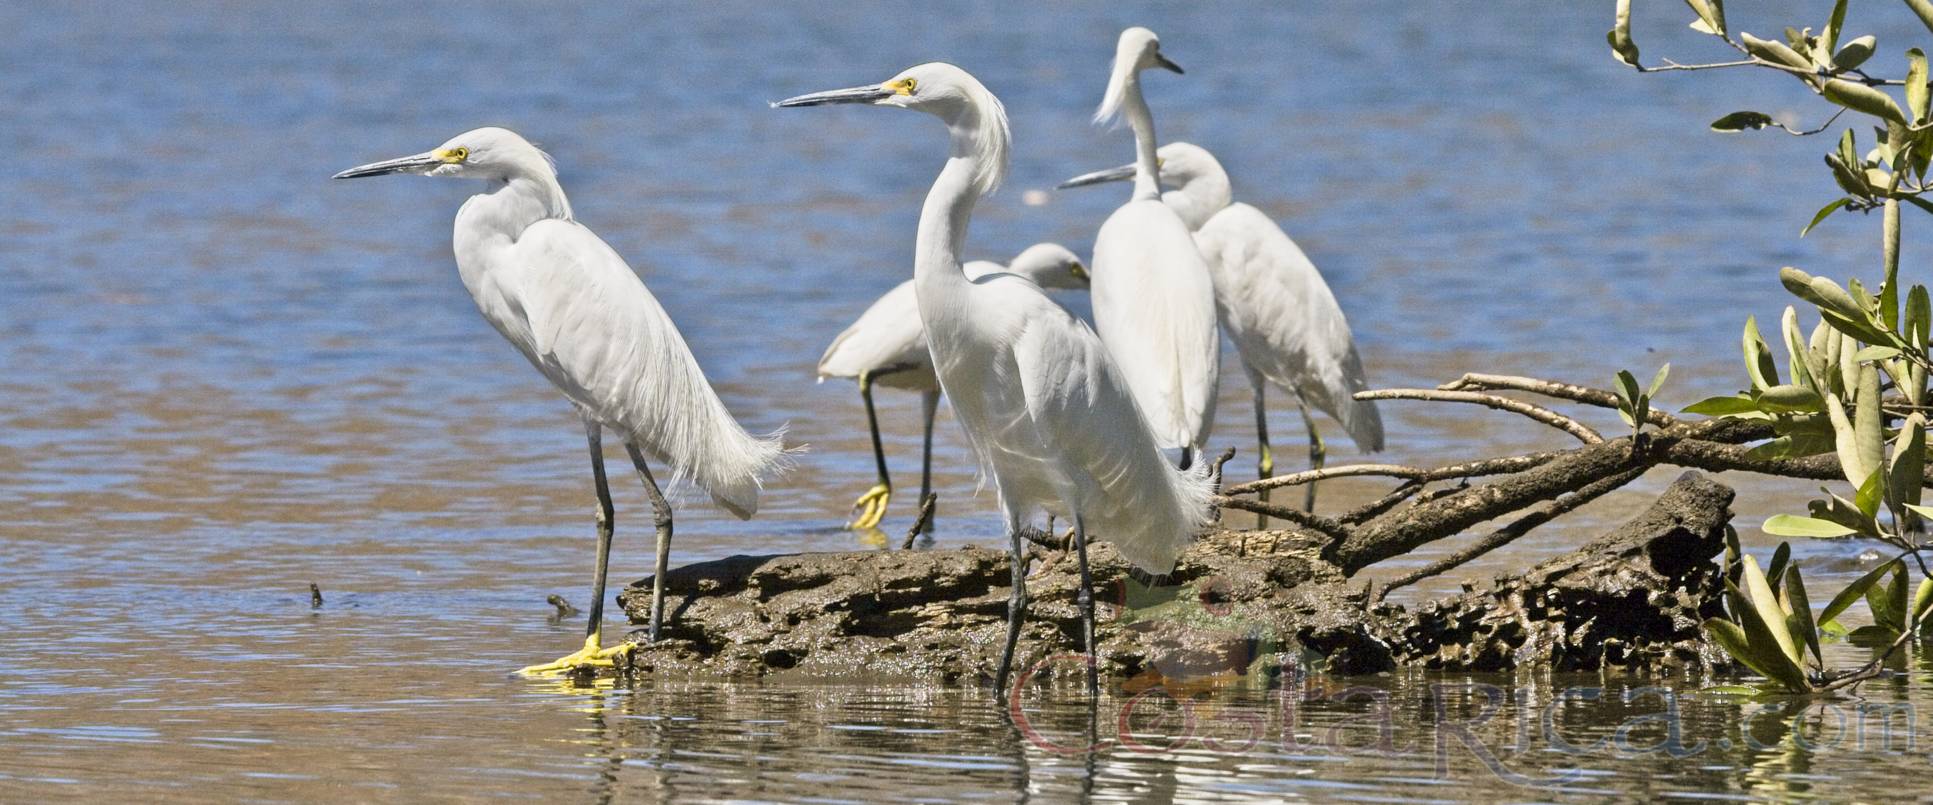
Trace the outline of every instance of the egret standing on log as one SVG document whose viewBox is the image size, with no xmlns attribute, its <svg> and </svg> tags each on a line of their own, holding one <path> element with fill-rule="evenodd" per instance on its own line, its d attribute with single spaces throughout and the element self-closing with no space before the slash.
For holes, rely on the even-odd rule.
<svg viewBox="0 0 1933 805">
<path fill-rule="evenodd" d="M 775 105 L 864 104 L 920 110 L 942 119 L 950 134 L 949 155 L 922 208 L 916 236 L 914 289 L 937 378 L 998 494 L 1011 547 L 1011 582 L 1006 637 L 995 683 L 1005 689 L 1026 606 L 1025 569 L 1021 528 L 1036 509 L 1072 519 L 1082 586 L 1077 601 L 1082 618 L 1090 692 L 1096 689 L 1094 602 L 1087 558 L 1087 531 L 1090 526 L 1114 543 L 1123 558 L 1149 572 L 1165 573 L 1208 516 L 1211 491 L 1204 461 L 1196 471 L 1183 472 L 1168 464 L 1138 408 L 1126 380 L 1095 333 L 1028 279 L 1004 272 L 970 280 L 960 262 L 973 205 L 1001 182 L 1007 166 L 1010 136 L 1003 106 L 977 79 L 951 64 L 928 63 L 907 70 L 882 83 L 794 97 Z"/>
<path fill-rule="evenodd" d="M 892 492 L 872 396 L 873 384 L 922 392 L 923 411 L 923 448 L 920 498 L 923 503 L 931 488 L 932 429 L 940 391 L 917 308 L 912 280 L 907 280 L 883 295 L 830 343 L 818 365 L 818 377 L 856 378 L 868 421 L 879 482 L 854 503 L 855 518 L 848 526 L 854 529 L 876 528 L 884 514 Z M 989 261 L 971 261 L 963 266 L 970 280 L 1004 271 L 1028 278 L 1043 288 L 1087 288 L 1088 274 L 1076 255 L 1059 244 L 1039 243 L 1021 252 L 1007 268 Z"/>
<path fill-rule="evenodd" d="M 752 437 L 734 420 L 709 384 L 675 325 L 625 261 L 593 232 L 575 221 L 550 158 L 516 133 L 492 126 L 467 132 L 428 152 L 351 168 L 334 176 L 339 179 L 402 173 L 483 180 L 487 190 L 465 201 L 456 216 L 453 243 L 459 276 L 485 318 L 577 407 L 588 438 L 598 510 L 596 563 L 585 647 L 553 662 L 525 667 L 523 673 L 560 672 L 581 665 L 610 665 L 633 644 L 601 647 L 601 626 L 613 517 L 601 446 L 602 428 L 619 433 L 656 510 L 657 552 L 649 635 L 655 642 L 663 622 L 665 577 L 672 534 L 671 510 L 645 461 L 647 455 L 670 467 L 673 480 L 690 479 L 730 513 L 747 519 L 756 511 L 761 478 L 785 459 L 780 436 Z"/>
<path fill-rule="evenodd" d="M 1311 468 L 1323 467 L 1326 450 L 1310 410 L 1311 405 L 1339 421 L 1360 450 L 1376 453 L 1384 448 L 1383 425 L 1375 403 L 1353 398 L 1368 386 L 1352 333 L 1336 298 L 1311 260 L 1271 218 L 1249 204 L 1233 202 L 1229 177 L 1215 156 L 1199 146 L 1179 141 L 1159 148 L 1159 179 L 1174 189 L 1161 194 L 1162 201 L 1188 225 L 1212 276 L 1221 324 L 1236 346 L 1254 391 L 1260 477 L 1274 474 L 1264 405 L 1266 384 L 1271 381 L 1294 395 L 1309 437 Z M 1059 185 L 1068 188 L 1136 178 L 1136 164 L 1078 176 Z M 1304 507 L 1313 512 L 1317 484 L 1308 484 Z"/>
<path fill-rule="evenodd" d="M 1092 302 L 1095 328 L 1128 381 L 1161 446 L 1181 449 L 1181 467 L 1186 468 L 1205 445 L 1213 423 L 1219 374 L 1220 346 L 1212 280 L 1184 222 L 1160 201 L 1154 122 L 1139 85 L 1139 72 L 1155 66 L 1181 73 L 1181 68 L 1161 54 L 1158 38 L 1146 28 L 1134 27 L 1121 32 L 1104 100 L 1095 117 L 1097 124 L 1124 113 L 1133 130 L 1137 158 L 1132 199 L 1113 213 L 1099 230 L 1093 252 Z"/>
</svg>

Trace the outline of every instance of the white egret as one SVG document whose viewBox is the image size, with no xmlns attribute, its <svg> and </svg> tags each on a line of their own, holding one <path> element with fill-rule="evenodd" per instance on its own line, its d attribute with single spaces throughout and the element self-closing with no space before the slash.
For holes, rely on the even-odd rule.
<svg viewBox="0 0 1933 805">
<path fill-rule="evenodd" d="M 859 103 L 924 111 L 942 119 L 950 134 L 949 157 L 925 199 L 916 234 L 914 290 L 938 380 L 998 494 L 1012 553 L 1007 633 L 995 683 L 1005 688 L 1027 601 L 1021 527 L 1036 509 L 1073 520 L 1082 588 L 1078 594 L 1091 691 L 1096 688 L 1093 597 L 1086 550 L 1089 525 L 1114 543 L 1125 560 L 1149 572 L 1169 572 L 1179 552 L 1208 517 L 1211 491 L 1204 462 L 1195 472 L 1182 472 L 1167 463 L 1122 374 L 1095 333 L 1028 279 L 1004 272 L 970 280 L 959 261 L 974 204 L 998 185 L 1006 170 L 1010 136 L 1003 106 L 977 79 L 950 64 L 930 63 L 913 67 L 880 84 L 803 95 L 775 104 L 782 107 Z"/>
<path fill-rule="evenodd" d="M 456 215 L 453 244 L 459 276 L 485 318 L 573 403 L 582 416 L 589 445 L 596 496 L 597 556 L 584 648 L 555 661 L 521 669 L 525 673 L 562 672 L 578 665 L 610 665 L 633 645 L 601 646 L 601 625 L 614 515 L 600 446 L 603 427 L 619 433 L 654 506 L 658 543 L 649 636 L 656 641 L 662 624 L 664 583 L 673 525 L 671 510 L 645 461 L 647 455 L 670 467 L 673 481 L 689 479 L 735 516 L 748 519 L 757 509 L 760 478 L 785 460 L 780 434 L 755 438 L 736 422 L 714 392 L 673 322 L 626 262 L 591 230 L 575 221 L 549 156 L 512 131 L 491 127 L 469 131 L 428 152 L 360 166 L 335 174 L 340 179 L 401 173 L 483 180 L 488 189 L 467 199 Z"/>
<path fill-rule="evenodd" d="M 856 379 L 866 412 L 879 482 L 854 503 L 855 518 L 848 526 L 854 529 L 876 528 L 893 493 L 872 398 L 873 384 L 921 392 L 923 409 L 923 445 L 920 502 L 926 498 L 931 486 L 932 429 L 940 392 L 917 309 L 912 280 L 907 280 L 883 295 L 831 342 L 819 362 L 817 372 L 821 381 L 829 377 Z M 1070 289 L 1087 287 L 1088 274 L 1076 255 L 1059 244 L 1039 243 L 1023 251 L 1006 267 L 990 261 L 970 261 L 963 266 L 970 280 L 1003 271 L 1026 277 L 1044 288 Z"/>
<path fill-rule="evenodd" d="M 1161 198 L 1194 232 L 1194 239 L 1213 277 L 1220 321 L 1239 352 L 1245 370 L 1254 389 L 1261 478 L 1274 474 L 1264 405 L 1266 384 L 1272 382 L 1293 394 L 1309 436 L 1311 467 L 1322 468 L 1326 450 L 1310 410 L 1311 405 L 1339 421 L 1360 450 L 1374 453 L 1384 448 L 1383 426 L 1376 404 L 1352 396 L 1368 386 L 1352 333 L 1335 296 L 1311 260 L 1271 218 L 1252 206 L 1233 201 L 1229 176 L 1211 153 L 1196 145 L 1179 141 L 1159 148 L 1159 179 L 1170 188 Z M 1136 178 L 1136 164 L 1079 176 L 1061 184 L 1065 188 Z M 1308 485 L 1304 506 L 1313 511 L 1316 485 Z"/>
<path fill-rule="evenodd" d="M 1129 382 L 1137 401 L 1163 448 L 1181 448 L 1184 469 L 1205 445 L 1213 423 L 1219 374 L 1220 344 L 1212 281 L 1183 221 L 1159 201 L 1154 123 L 1139 84 L 1139 72 L 1155 66 L 1181 73 L 1181 68 L 1161 54 L 1158 38 L 1146 28 L 1134 27 L 1121 32 L 1105 97 L 1094 119 L 1101 123 L 1123 113 L 1132 127 L 1137 157 L 1134 190 L 1129 202 L 1115 211 L 1100 228 L 1093 251 L 1092 302 L 1095 328 Z"/>
</svg>

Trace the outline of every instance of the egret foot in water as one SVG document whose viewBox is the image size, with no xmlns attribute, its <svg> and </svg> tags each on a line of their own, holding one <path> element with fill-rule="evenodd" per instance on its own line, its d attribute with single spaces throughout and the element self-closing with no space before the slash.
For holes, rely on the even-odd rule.
<svg viewBox="0 0 1933 805">
<path fill-rule="evenodd" d="M 892 494 L 892 487 L 884 482 L 875 485 L 859 497 L 852 507 L 855 517 L 847 526 L 850 530 L 867 530 L 876 528 L 883 518 Z"/>
<path fill-rule="evenodd" d="M 586 638 L 583 649 L 547 663 L 527 666 L 517 672 L 522 675 L 539 676 L 568 673 L 579 667 L 587 666 L 599 668 L 615 667 L 619 656 L 628 657 L 636 648 L 637 644 L 627 641 L 608 648 L 601 647 L 600 635 L 594 634 Z"/>
</svg>

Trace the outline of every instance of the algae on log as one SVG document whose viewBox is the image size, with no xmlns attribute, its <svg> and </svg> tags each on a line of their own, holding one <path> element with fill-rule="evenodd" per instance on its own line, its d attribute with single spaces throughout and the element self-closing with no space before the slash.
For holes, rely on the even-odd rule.
<svg viewBox="0 0 1933 805">
<path fill-rule="evenodd" d="M 1263 684 L 1285 667 L 1315 667 L 1338 674 L 1378 672 L 1404 666 L 1481 670 L 1547 666 L 1561 671 L 1613 667 L 1663 671 L 1724 662 L 1703 640 L 1699 620 L 1718 611 L 1723 579 L 1712 560 L 1721 550 L 1733 491 L 1689 471 L 1642 514 L 1594 542 L 1522 574 L 1499 578 L 1492 589 L 1427 603 L 1415 610 L 1371 601 L 1310 537 L 1291 531 L 1209 534 L 1185 551 L 1173 573 L 1151 585 L 1139 580 L 1105 541 L 1089 550 L 1099 609 L 1098 651 L 1103 675 L 1137 684 L 1243 679 Z M 667 574 L 667 616 L 661 642 L 638 647 L 631 673 L 745 677 L 778 673 L 810 677 L 966 681 L 991 679 L 1004 635 L 1007 554 L 970 546 L 957 549 L 739 556 L 674 569 Z M 1036 551 L 1029 582 L 1030 612 L 1015 663 L 1026 678 L 1075 679 L 1081 670 L 1074 562 L 1057 553 Z M 634 623 L 644 622 L 651 597 L 648 577 L 618 596 Z"/>
</svg>

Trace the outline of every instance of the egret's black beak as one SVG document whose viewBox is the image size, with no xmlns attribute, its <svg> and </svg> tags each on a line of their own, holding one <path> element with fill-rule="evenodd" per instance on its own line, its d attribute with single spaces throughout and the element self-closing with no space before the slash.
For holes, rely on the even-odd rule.
<svg viewBox="0 0 1933 805">
<path fill-rule="evenodd" d="M 771 103 L 773 108 L 813 106 L 837 104 L 869 104 L 896 95 L 895 91 L 878 85 L 865 86 L 819 92 L 802 95 Z"/>
<path fill-rule="evenodd" d="M 1163 68 L 1178 74 L 1185 74 L 1183 68 L 1157 51 L 1154 55 L 1155 64 Z"/>
<path fill-rule="evenodd" d="M 1134 163 L 1122 166 L 1094 172 L 1074 177 L 1057 185 L 1055 189 L 1068 189 L 1099 184 L 1108 182 L 1129 180 L 1133 178 L 1136 168 Z"/>
<path fill-rule="evenodd" d="M 432 153 L 425 153 L 366 164 L 337 173 L 331 178 L 342 179 L 375 176 L 396 173 L 424 173 L 446 163 Z"/>
</svg>

